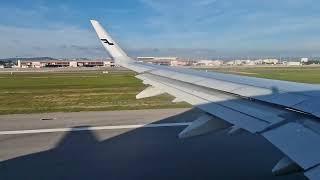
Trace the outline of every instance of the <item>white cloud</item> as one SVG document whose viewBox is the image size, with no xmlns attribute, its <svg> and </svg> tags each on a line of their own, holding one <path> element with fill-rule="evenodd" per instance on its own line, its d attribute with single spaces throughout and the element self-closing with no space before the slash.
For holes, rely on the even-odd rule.
<svg viewBox="0 0 320 180">
<path fill-rule="evenodd" d="M 1 43 L 0 46 L 1 52 L 0 57 L 25 56 L 42 56 L 65 57 L 106 57 L 106 55 L 99 43 L 94 32 L 86 30 L 69 27 L 64 26 L 60 28 L 48 29 L 22 28 L 3 26 L 0 26 L 0 39 L 6 43 Z"/>
<path fill-rule="evenodd" d="M 163 47 L 169 44 L 175 44 L 179 47 L 206 48 L 217 48 L 233 50 L 264 49 L 276 49 L 280 48 L 295 49 L 305 49 L 310 46 L 305 46 L 306 43 L 298 43 L 307 39 L 313 41 L 317 40 L 318 33 L 314 33 L 315 30 L 320 30 L 320 15 L 313 12 L 316 6 L 314 1 L 310 0 L 304 1 L 293 0 L 279 1 L 254 1 L 252 0 L 242 1 L 206 0 L 192 1 L 169 1 L 142 0 L 146 5 L 158 13 L 149 17 L 147 27 L 156 29 L 157 33 L 150 39 L 155 41 L 158 47 Z M 313 44 L 318 43 L 309 42 Z"/>
<path fill-rule="evenodd" d="M 302 1 L 298 0 L 287 0 L 279 1 L 271 0 L 267 1 L 245 0 L 241 1 L 211 0 L 139 0 L 145 7 L 146 12 L 139 12 L 135 9 L 125 9 L 109 7 L 96 9 L 100 15 L 96 18 L 105 20 L 111 27 L 107 26 L 114 38 L 119 40 L 124 47 L 134 48 L 134 52 L 145 52 L 151 47 L 165 49 L 159 52 L 171 53 L 175 51 L 182 52 L 179 48 L 188 50 L 219 49 L 224 52 L 242 52 L 266 50 L 272 52 L 280 49 L 287 50 L 295 50 L 316 51 L 320 48 L 318 34 L 320 30 L 320 18 L 318 5 L 315 1 L 309 0 Z M 82 13 L 62 3 L 50 8 L 41 2 L 28 9 L 0 7 L 0 11 L 9 16 L 0 21 L 0 38 L 4 43 L 0 44 L 0 57 L 17 56 L 43 56 L 66 57 L 105 57 L 106 54 L 100 45 L 93 30 L 89 29 L 89 25 L 84 27 L 80 26 L 81 21 L 75 22 L 69 20 Z M 132 16 L 126 16 L 129 12 L 133 17 L 136 12 L 144 15 L 139 22 L 130 22 Z M 48 19 L 48 15 L 53 13 L 64 14 L 64 18 L 52 17 Z M 120 16 L 125 19 L 113 19 Z M 96 14 L 92 11 L 92 18 Z M 156 52 L 151 50 L 150 54 Z M 170 51 L 164 50 L 169 48 Z"/>
</svg>

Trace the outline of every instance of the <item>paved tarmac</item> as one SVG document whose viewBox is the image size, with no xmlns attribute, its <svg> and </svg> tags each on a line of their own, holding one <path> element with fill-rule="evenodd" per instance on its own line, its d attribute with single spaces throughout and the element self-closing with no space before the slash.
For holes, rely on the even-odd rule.
<svg viewBox="0 0 320 180">
<path fill-rule="evenodd" d="M 106 179 L 110 180 L 155 179 L 201 179 L 236 180 L 240 179 L 249 180 L 306 180 L 302 174 L 297 174 L 286 176 L 276 177 L 272 175 L 271 170 L 278 160 L 282 158 L 283 154 L 262 137 L 247 133 L 231 136 L 222 131 L 188 139 L 180 139 L 176 136 L 185 128 L 187 124 L 202 113 L 196 109 L 172 109 L 168 110 L 148 110 L 126 111 L 65 113 L 57 113 L 22 115 L 12 115 L 0 116 L 0 180 L 28 179 L 32 180 L 39 179 L 43 180 L 52 179 L 66 180 L 73 179 Z"/>
</svg>

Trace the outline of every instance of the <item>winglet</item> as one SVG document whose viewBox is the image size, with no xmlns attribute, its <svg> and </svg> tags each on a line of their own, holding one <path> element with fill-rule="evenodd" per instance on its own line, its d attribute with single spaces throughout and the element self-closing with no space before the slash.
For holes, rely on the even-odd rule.
<svg viewBox="0 0 320 180">
<path fill-rule="evenodd" d="M 90 20 L 90 21 L 96 32 L 101 42 L 109 54 L 115 61 L 116 63 L 121 64 L 120 61 L 123 60 L 121 61 L 125 60 L 128 61 L 128 57 L 127 55 L 118 45 L 105 30 L 100 24 L 98 21 L 94 20 Z"/>
</svg>

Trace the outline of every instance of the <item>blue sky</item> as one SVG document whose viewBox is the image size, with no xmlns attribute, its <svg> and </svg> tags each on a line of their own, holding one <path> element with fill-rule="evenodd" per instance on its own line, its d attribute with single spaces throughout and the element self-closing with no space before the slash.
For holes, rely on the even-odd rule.
<svg viewBox="0 0 320 180">
<path fill-rule="evenodd" d="M 171 0 L 93 0 L 89 1 L 81 0 L 57 0 L 53 1 L 45 0 L 12 0 L 0 2 L 0 37 L 1 41 L 0 48 L 0 57 L 31 56 L 78 57 L 91 57 L 98 58 L 107 56 L 98 41 L 89 21 L 91 19 L 98 19 L 131 56 L 147 55 L 165 55 L 198 57 L 241 56 L 320 56 L 320 1 L 312 0 Z"/>
</svg>

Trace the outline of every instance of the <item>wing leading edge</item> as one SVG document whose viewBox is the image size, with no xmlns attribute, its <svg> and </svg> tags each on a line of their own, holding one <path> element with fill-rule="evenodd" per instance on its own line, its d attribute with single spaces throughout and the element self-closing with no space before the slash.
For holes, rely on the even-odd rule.
<svg viewBox="0 0 320 180">
<path fill-rule="evenodd" d="M 174 68 L 141 63 L 132 60 L 118 45 L 104 29 L 97 20 L 90 20 L 101 42 L 107 51 L 117 64 L 140 73 L 136 77 L 142 80 L 144 84 L 151 85 L 145 90 L 136 96 L 139 98 L 144 98 L 158 95 L 163 93 L 167 93 L 175 97 L 180 101 L 185 101 L 205 111 L 207 115 L 201 116 L 196 120 L 178 136 L 182 138 L 190 137 L 224 129 L 229 129 L 229 134 L 234 134 L 243 130 L 262 135 L 283 152 L 286 156 L 277 163 L 273 170 L 274 174 L 279 175 L 301 171 L 310 179 L 320 179 L 320 157 L 317 152 L 320 152 L 320 86 L 306 84 L 246 77 L 219 73 L 208 73 L 185 69 Z"/>
</svg>

